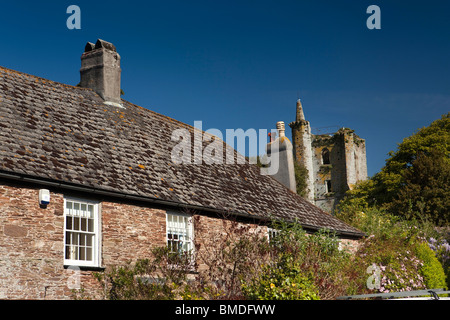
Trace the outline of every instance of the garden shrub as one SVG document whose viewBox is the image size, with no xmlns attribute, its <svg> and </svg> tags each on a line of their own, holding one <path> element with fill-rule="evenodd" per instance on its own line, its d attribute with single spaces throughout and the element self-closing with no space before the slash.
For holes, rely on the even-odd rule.
<svg viewBox="0 0 450 320">
<path fill-rule="evenodd" d="M 319 298 L 318 291 L 311 278 L 304 274 L 299 265 L 292 263 L 290 263 L 283 266 L 277 264 L 264 266 L 263 271 L 259 276 L 255 278 L 249 283 L 243 283 L 242 288 L 245 298 L 253 300 L 318 300 Z"/>
<path fill-rule="evenodd" d="M 446 288 L 446 276 L 443 268 L 432 249 L 428 246 L 427 242 L 418 244 L 416 249 L 416 253 L 418 257 L 423 263 L 420 268 L 420 272 L 424 279 L 425 284 L 428 289 Z"/>
<path fill-rule="evenodd" d="M 195 298 L 198 295 L 189 288 L 187 276 L 192 267 L 191 258 L 188 253 L 183 255 L 171 253 L 167 247 L 159 247 L 152 250 L 153 255 L 153 259 L 139 259 L 135 262 L 129 261 L 124 265 L 111 267 L 103 273 L 96 273 L 95 276 L 105 290 L 104 294 L 106 299 L 113 300 L 168 300 L 179 299 L 188 294 Z"/>
<path fill-rule="evenodd" d="M 380 285 L 377 289 L 379 293 L 406 291 L 425 289 L 424 280 L 419 271 L 421 260 L 415 254 L 415 243 L 405 237 L 391 238 L 388 240 L 381 236 L 376 236 L 372 235 L 364 241 L 364 243 L 358 252 L 356 260 L 361 269 L 367 268 L 372 265 L 378 268 L 380 272 Z"/>
<path fill-rule="evenodd" d="M 450 288 L 450 245 L 445 237 L 449 238 L 450 234 L 447 230 L 443 230 L 443 234 L 436 232 L 437 239 L 433 238 L 434 237 L 429 237 L 428 242 L 429 247 L 432 249 L 443 268 L 446 276 L 446 282 L 447 288 Z"/>
<path fill-rule="evenodd" d="M 320 299 L 333 299 L 339 296 L 354 293 L 354 270 L 351 265 L 350 253 L 339 250 L 339 239 L 332 233 L 324 229 L 313 234 L 309 234 L 303 229 L 299 223 L 295 222 L 290 224 L 285 223 L 281 223 L 276 226 L 278 233 L 274 240 L 270 249 L 272 260 L 279 269 L 281 268 L 281 274 L 288 275 L 291 280 L 295 270 L 301 270 L 301 276 L 311 280 L 314 286 L 317 290 L 317 294 Z M 265 278 L 263 280 L 269 280 Z"/>
</svg>

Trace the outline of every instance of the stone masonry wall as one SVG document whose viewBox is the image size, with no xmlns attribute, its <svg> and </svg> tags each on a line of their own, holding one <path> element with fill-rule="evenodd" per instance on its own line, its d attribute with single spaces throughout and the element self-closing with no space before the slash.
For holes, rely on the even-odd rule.
<svg viewBox="0 0 450 320">
<path fill-rule="evenodd" d="M 70 299 L 74 296 L 72 290 L 78 282 L 88 295 L 99 293 L 98 282 L 92 276 L 92 271 L 79 271 L 75 272 L 69 268 L 64 268 L 64 257 L 63 232 L 64 228 L 63 207 L 63 194 L 51 192 L 51 202 L 45 210 L 39 207 L 38 200 L 39 188 L 30 188 L 16 187 L 1 183 L 0 188 L 0 299 Z M 165 210 L 118 203 L 103 202 L 101 211 L 102 225 L 102 266 L 123 264 L 128 260 L 149 257 L 152 247 L 165 245 Z"/>
</svg>

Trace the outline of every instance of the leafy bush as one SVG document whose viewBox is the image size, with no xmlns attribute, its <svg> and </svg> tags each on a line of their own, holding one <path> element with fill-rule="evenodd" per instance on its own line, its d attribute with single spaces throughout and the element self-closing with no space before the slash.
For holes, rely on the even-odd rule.
<svg viewBox="0 0 450 320">
<path fill-rule="evenodd" d="M 147 259 L 140 259 L 133 263 L 130 261 L 125 265 L 111 267 L 103 273 L 96 273 L 95 276 L 105 289 L 105 298 L 111 300 L 169 300 L 182 298 L 185 294 L 195 295 L 189 288 L 187 276 L 192 267 L 191 257 L 187 254 L 182 255 L 171 253 L 167 247 L 155 248 L 152 252 L 154 256 L 153 260 Z"/>
<path fill-rule="evenodd" d="M 318 290 L 314 285 L 312 279 L 304 274 L 299 265 L 292 263 L 284 266 L 277 265 L 268 265 L 264 266 L 263 271 L 259 276 L 252 279 L 250 283 L 242 283 L 242 289 L 244 294 L 247 299 L 258 300 L 319 300 Z"/>
<path fill-rule="evenodd" d="M 270 249 L 270 254 L 272 263 L 270 271 L 271 278 L 262 277 L 264 283 L 261 288 L 266 288 L 269 280 L 281 274 L 286 276 L 290 279 L 297 279 L 305 286 L 314 291 L 307 283 L 306 279 L 309 279 L 317 290 L 317 294 L 320 299 L 332 299 L 338 296 L 346 294 L 355 290 L 353 281 L 354 275 L 349 252 L 339 250 L 339 239 L 333 234 L 324 229 L 313 234 L 309 234 L 304 231 L 299 223 L 295 222 L 290 224 L 284 223 L 278 223 L 276 226 L 278 233 L 274 240 Z M 279 286 L 271 288 L 273 291 L 277 291 Z M 296 278 L 296 271 L 299 278 Z M 291 284 L 293 280 L 289 280 Z"/>
<path fill-rule="evenodd" d="M 379 287 L 374 288 L 381 293 L 390 292 L 405 291 L 425 289 L 424 280 L 419 272 L 422 262 L 415 254 L 416 238 L 406 231 L 402 236 L 398 232 L 396 237 L 388 237 L 380 235 L 376 236 L 372 235 L 366 239 L 357 253 L 356 262 L 360 269 L 367 268 L 373 264 L 380 272 Z"/>
<path fill-rule="evenodd" d="M 430 237 L 428 241 L 429 248 L 433 250 L 437 258 L 441 264 L 444 270 L 444 272 L 446 276 L 446 280 L 447 288 L 450 288 L 450 244 L 449 244 L 447 239 L 443 238 L 439 240 L 436 239 L 432 237 Z M 448 233 L 447 236 L 450 236 L 450 233 Z"/>
<path fill-rule="evenodd" d="M 419 259 L 423 261 L 423 264 L 420 269 L 420 272 L 424 279 L 427 289 L 446 288 L 446 276 L 443 268 L 441 264 L 438 260 L 435 254 L 426 242 L 418 244 L 416 249 L 416 253 Z"/>
</svg>

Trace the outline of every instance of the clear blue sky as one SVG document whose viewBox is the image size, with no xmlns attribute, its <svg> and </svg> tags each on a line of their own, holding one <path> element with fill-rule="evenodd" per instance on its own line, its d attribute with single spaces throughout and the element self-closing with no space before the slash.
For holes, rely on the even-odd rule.
<svg viewBox="0 0 450 320">
<path fill-rule="evenodd" d="M 381 169 L 389 151 L 405 138 L 450 110 L 450 1 L 414 1 L 344 0 L 336 1 L 314 0 L 306 1 L 185 1 L 19 1 L 0 3 L 2 16 L 0 20 L 1 40 L 0 65 L 56 81 L 76 85 L 79 81 L 80 57 L 87 41 L 94 42 L 99 38 L 113 43 L 122 57 L 122 86 L 126 100 L 192 125 L 195 120 L 203 120 L 203 129 L 216 128 L 225 133 L 225 129 L 272 129 L 279 120 L 289 123 L 294 120 L 296 99 L 301 98 L 307 119 L 313 128 L 333 126 L 353 128 L 360 137 L 366 138 L 369 175 L 373 175 Z M 66 8 L 73 3 L 81 8 L 81 30 L 68 30 Z M 366 8 L 373 3 L 381 8 L 381 30 L 368 30 Z"/>
</svg>

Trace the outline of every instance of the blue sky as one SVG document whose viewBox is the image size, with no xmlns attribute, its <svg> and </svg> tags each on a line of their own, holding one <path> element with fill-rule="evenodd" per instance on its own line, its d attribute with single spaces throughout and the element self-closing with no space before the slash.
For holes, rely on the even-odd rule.
<svg viewBox="0 0 450 320">
<path fill-rule="evenodd" d="M 338 1 L 244 1 L 72 1 L 11 1 L 2 5 L 0 65 L 56 81 L 76 85 L 79 81 L 80 57 L 87 41 L 94 42 L 99 38 L 113 43 L 122 57 L 122 86 L 126 100 L 192 125 L 197 120 L 203 121 L 203 129 L 216 128 L 225 133 L 226 129 L 272 129 L 277 121 L 294 121 L 296 100 L 301 98 L 306 118 L 314 129 L 326 127 L 349 127 L 366 140 L 369 176 L 381 170 L 389 151 L 405 138 L 450 110 L 450 1 L 415 1 L 344 0 Z M 374 4 L 381 8 L 381 30 L 370 30 L 366 27 L 367 7 Z M 81 30 L 68 30 L 66 8 L 73 3 L 81 8 Z"/>
</svg>

